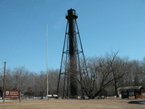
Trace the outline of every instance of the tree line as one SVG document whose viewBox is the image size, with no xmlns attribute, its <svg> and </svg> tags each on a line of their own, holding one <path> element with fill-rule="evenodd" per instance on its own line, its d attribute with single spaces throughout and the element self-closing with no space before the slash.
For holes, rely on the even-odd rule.
<svg viewBox="0 0 145 109">
<path fill-rule="evenodd" d="M 87 72 L 85 72 L 81 70 L 78 72 L 78 78 L 73 78 L 77 80 L 79 86 L 78 90 L 83 90 L 79 92 L 80 96 L 82 93 L 92 99 L 101 94 L 108 95 L 108 96 L 115 95 L 118 97 L 117 89 L 118 87 L 129 86 L 136 86 L 141 85 L 145 86 L 145 59 L 144 57 L 142 61 L 134 60 L 130 60 L 126 57 L 124 58 L 117 56 L 118 52 L 114 53 L 107 53 L 103 56 L 97 57 L 98 56 L 91 57 L 87 57 L 86 60 Z M 12 70 L 10 69 L 6 69 L 6 75 L 5 84 L 6 90 L 19 90 L 26 95 L 31 96 L 44 96 L 46 95 L 47 87 L 47 72 L 45 71 L 40 71 L 40 73 L 31 72 L 24 67 L 17 67 Z M 59 69 L 53 69 L 49 70 L 49 94 L 56 94 L 57 90 L 57 86 L 59 74 Z M 3 72 L 1 69 L 0 76 L 0 83 L 1 90 L 3 87 Z M 62 79 L 60 83 L 60 95 L 62 95 L 63 87 L 63 81 L 64 77 L 60 78 Z M 82 68 L 84 67 L 84 63 L 83 61 L 81 62 L 80 60 L 80 67 Z"/>
<path fill-rule="evenodd" d="M 32 72 L 31 72 L 27 69 L 24 67 L 17 67 L 12 70 L 10 69 L 6 69 L 5 76 L 5 90 L 20 90 L 21 92 L 22 93 L 29 96 L 46 96 L 47 84 L 47 75 L 46 71 L 40 71 L 40 73 Z M 58 76 L 58 69 L 53 69 L 55 70 L 51 69 L 53 70 L 49 70 L 49 78 L 48 76 L 49 82 L 49 94 L 53 94 L 55 92 L 57 84 Z M 3 89 L 3 79 L 4 75 L 3 70 L 1 70 L 0 75 L 0 84 L 1 82 L 0 87 L 2 91 Z"/>
</svg>

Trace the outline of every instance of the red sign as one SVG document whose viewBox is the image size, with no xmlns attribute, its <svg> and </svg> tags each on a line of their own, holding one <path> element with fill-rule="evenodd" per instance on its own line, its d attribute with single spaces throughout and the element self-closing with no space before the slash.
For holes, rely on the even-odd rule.
<svg viewBox="0 0 145 109">
<path fill-rule="evenodd" d="M 4 95 L 5 98 L 19 98 L 19 92 L 21 91 L 17 90 L 5 90 Z"/>
</svg>

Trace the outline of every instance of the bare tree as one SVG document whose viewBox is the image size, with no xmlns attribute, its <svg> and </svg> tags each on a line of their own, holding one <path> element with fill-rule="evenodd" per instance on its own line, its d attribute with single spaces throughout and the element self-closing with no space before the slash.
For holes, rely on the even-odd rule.
<svg viewBox="0 0 145 109">
<path fill-rule="evenodd" d="M 42 71 L 41 70 L 39 77 L 37 86 L 38 84 L 40 88 L 40 93 L 42 97 L 43 100 L 43 95 L 45 94 L 46 96 L 45 91 L 46 93 L 47 83 L 46 84 L 47 79 L 46 72 Z"/>
<path fill-rule="evenodd" d="M 110 68 L 112 73 L 112 75 L 114 79 L 112 82 L 113 86 L 114 86 L 115 94 L 118 98 L 119 97 L 117 89 L 118 87 L 118 83 L 121 78 L 123 78 L 123 77 L 127 71 L 127 66 L 126 68 L 128 60 L 127 58 L 125 59 L 121 59 L 120 57 L 116 57 L 118 53 L 119 52 L 113 53 L 113 51 L 111 55 L 107 54 L 106 59 L 107 57 L 108 63 L 110 66 L 111 64 Z"/>
<path fill-rule="evenodd" d="M 26 83 L 28 74 L 28 70 L 24 67 L 20 67 L 18 68 L 14 68 L 12 72 L 7 72 L 7 76 L 10 80 L 11 84 L 12 82 L 13 88 L 13 89 L 17 90 L 24 91 L 25 87 L 26 89 L 27 84 Z"/>
<path fill-rule="evenodd" d="M 113 71 L 112 67 L 114 63 L 114 61 L 118 52 L 116 53 L 114 53 L 111 58 L 110 57 L 109 59 L 107 54 L 106 57 L 96 58 L 97 59 L 93 58 L 90 58 L 88 62 L 87 63 L 87 72 L 79 72 L 81 77 L 81 82 L 80 79 L 76 78 L 77 80 L 80 84 L 82 88 L 88 97 L 93 99 L 101 92 L 113 81 L 114 81 L 114 79 L 112 71 Z M 117 80 L 117 79 L 122 77 L 124 75 L 119 75 L 115 77 L 115 80 Z"/>
<path fill-rule="evenodd" d="M 49 79 L 48 77 L 49 83 L 49 93 L 54 94 L 58 93 L 57 92 L 57 89 L 58 77 L 59 76 L 58 71 L 59 73 L 58 69 L 52 69 L 50 70 L 49 71 Z"/>
</svg>

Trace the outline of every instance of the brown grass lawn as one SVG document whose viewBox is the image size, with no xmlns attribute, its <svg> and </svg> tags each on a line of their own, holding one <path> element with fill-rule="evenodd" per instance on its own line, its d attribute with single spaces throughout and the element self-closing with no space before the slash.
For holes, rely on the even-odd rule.
<svg viewBox="0 0 145 109">
<path fill-rule="evenodd" d="M 24 101 L 26 100 L 21 101 L 21 103 L 18 102 L 20 101 L 6 101 L 5 103 L 1 102 L 0 103 L 0 109 L 145 109 L 145 105 L 137 104 L 130 104 L 127 102 L 132 101 L 145 101 L 145 98 L 141 99 L 136 99 L 138 100 L 133 99 L 127 100 L 122 100 L 119 98 L 106 98 L 108 99 L 103 99 L 97 100 L 99 99 L 89 100 L 33 100 L 35 101 L 31 100 Z"/>
</svg>

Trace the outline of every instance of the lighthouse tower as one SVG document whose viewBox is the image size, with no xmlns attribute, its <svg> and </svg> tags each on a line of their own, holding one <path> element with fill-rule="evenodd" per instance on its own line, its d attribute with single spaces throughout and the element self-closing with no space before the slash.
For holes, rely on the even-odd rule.
<svg viewBox="0 0 145 109">
<path fill-rule="evenodd" d="M 82 45 L 79 32 L 78 27 L 76 20 L 79 17 L 76 15 L 76 11 L 73 9 L 69 9 L 66 16 L 67 22 L 65 35 L 63 49 L 61 62 L 59 76 L 57 88 L 57 93 L 61 92 L 59 88 L 60 88 L 60 80 L 63 80 L 63 87 L 62 89 L 63 93 L 63 97 L 69 96 L 68 97 L 74 98 L 78 96 L 78 94 L 79 88 L 78 90 L 79 82 L 78 84 L 77 79 L 79 79 L 79 75 L 82 70 L 82 68 L 80 68 L 80 54 L 82 54 L 82 58 L 84 61 L 85 62 L 84 54 Z M 63 74 L 63 78 L 62 76 Z"/>
</svg>

